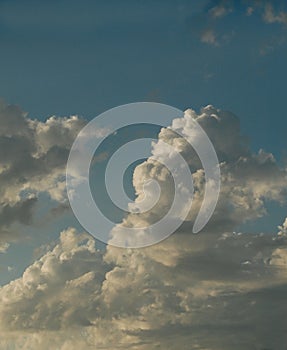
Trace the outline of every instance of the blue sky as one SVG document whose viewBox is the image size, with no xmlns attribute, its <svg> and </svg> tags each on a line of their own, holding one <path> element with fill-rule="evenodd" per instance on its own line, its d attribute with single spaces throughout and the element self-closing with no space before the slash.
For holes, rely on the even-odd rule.
<svg viewBox="0 0 287 350">
<path fill-rule="evenodd" d="M 249 136 L 255 149 L 263 147 L 279 156 L 286 147 L 285 97 L 286 70 L 282 68 L 286 61 L 286 24 L 277 22 L 267 24 L 263 17 L 263 9 L 246 0 L 232 5 L 232 12 L 220 17 L 213 18 L 209 10 L 220 3 L 215 1 L 127 1 L 123 2 L 113 1 L 11 1 L 0 2 L 1 82 L 0 95 L 10 103 L 16 103 L 29 113 L 30 117 L 44 119 L 51 115 L 62 115 L 79 114 L 88 119 L 112 107 L 131 102 L 147 100 L 156 100 L 183 109 L 190 107 L 197 109 L 209 103 L 223 109 L 231 110 L 240 117 L 243 132 Z M 207 32 L 213 33 L 215 42 L 202 42 L 202 36 Z M 284 1 L 275 1 L 273 10 L 278 12 L 284 9 Z M 254 8 L 253 14 L 246 16 L 248 7 Z"/>
</svg>

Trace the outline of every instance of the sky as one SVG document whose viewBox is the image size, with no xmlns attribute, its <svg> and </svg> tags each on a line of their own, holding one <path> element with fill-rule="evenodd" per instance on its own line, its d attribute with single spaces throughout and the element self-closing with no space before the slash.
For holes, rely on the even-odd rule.
<svg viewBox="0 0 287 350">
<path fill-rule="evenodd" d="M 286 144 L 284 130 L 286 125 L 283 116 L 285 109 L 284 98 L 286 71 L 282 68 L 286 59 L 286 18 L 275 18 L 284 9 L 284 1 L 276 0 L 270 14 L 264 9 L 264 2 L 235 1 L 226 2 L 227 11 L 223 12 L 210 11 L 221 3 L 214 1 L 125 1 L 120 4 L 116 1 L 31 1 L 3 0 L 1 4 L 1 86 L 0 95 L 10 103 L 18 104 L 34 118 L 44 119 L 54 114 L 62 116 L 77 114 L 89 119 L 110 108 L 126 103 L 153 99 L 183 109 L 190 107 L 199 108 L 203 105 L 212 104 L 236 113 L 242 120 L 242 127 L 247 136 L 253 129 L 252 144 L 255 148 L 266 147 L 280 155 Z M 270 18 L 265 18 L 266 11 Z"/>
<path fill-rule="evenodd" d="M 0 0 L 0 195 L 0 349 L 42 349 L 124 349 L 145 350 L 149 349 L 268 350 L 286 350 L 287 233 L 286 196 L 287 181 L 286 152 L 286 117 L 287 5 L 285 1 L 245 0 L 238 1 L 138 0 L 115 1 L 65 0 L 39 1 Z M 192 234 L 192 225 L 200 208 L 204 192 L 204 172 L 198 158 L 182 140 L 168 128 L 159 129 L 141 125 L 129 131 L 121 130 L 108 138 L 95 155 L 91 178 L 93 193 L 101 203 L 102 209 L 118 219 L 111 233 L 110 244 L 101 243 L 85 231 L 71 210 L 66 191 L 66 164 L 71 147 L 78 134 L 87 123 L 110 108 L 141 101 L 164 103 L 184 111 L 184 116 L 170 123 L 191 142 L 196 135 L 189 121 L 196 120 L 208 135 L 218 156 L 221 174 L 221 190 L 216 209 L 207 226 L 198 234 Z M 114 237 L 123 235 L 119 221 L 135 228 L 142 223 L 149 225 L 164 216 L 173 196 L 171 176 L 151 155 L 159 155 L 163 163 L 173 157 L 162 147 L 165 141 L 183 156 L 191 169 L 194 186 L 193 205 L 182 226 L 166 240 L 146 248 L 125 249 L 112 246 Z M 109 205 L 103 184 L 105 167 L 112 153 L 127 141 L 148 135 L 156 139 L 147 158 L 136 162 L 125 172 L 124 185 L 128 195 L 139 204 L 145 178 L 155 179 L 163 190 L 157 206 L 142 216 L 120 215 Z M 115 172 L 114 181 L 121 181 Z"/>
</svg>

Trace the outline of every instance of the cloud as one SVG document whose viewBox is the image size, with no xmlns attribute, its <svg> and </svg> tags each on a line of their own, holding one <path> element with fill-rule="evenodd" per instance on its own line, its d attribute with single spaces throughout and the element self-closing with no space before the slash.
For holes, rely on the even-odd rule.
<svg viewBox="0 0 287 350">
<path fill-rule="evenodd" d="M 251 6 L 247 7 L 246 11 L 246 15 L 249 16 L 251 16 L 253 14 L 254 10 L 255 9 Z"/>
<path fill-rule="evenodd" d="M 15 241 L 17 234 L 18 230 L 15 226 L 15 224 L 26 225 L 26 226 L 32 224 L 33 220 L 33 213 L 37 202 L 37 198 L 31 195 L 29 198 L 19 201 L 13 204 L 7 204 L 3 203 L 0 207 L 0 252 L 5 253 L 9 247 L 11 242 Z"/>
<path fill-rule="evenodd" d="M 267 318 L 284 320 L 285 315 L 282 306 L 287 288 L 286 269 L 286 239 L 275 235 L 238 234 L 234 233 L 219 234 L 185 235 L 177 234 L 155 246 L 142 249 L 122 249 L 109 246 L 105 255 L 96 249 L 94 240 L 89 235 L 77 233 L 73 228 L 62 232 L 59 244 L 25 270 L 23 276 L 0 289 L 1 349 L 7 349 L 12 344 L 24 349 L 48 349 L 54 346 L 61 349 L 81 349 L 102 347 L 106 349 L 147 349 L 160 347 L 164 349 L 189 348 L 228 349 L 234 344 L 236 349 L 251 349 L 255 343 L 262 349 L 271 345 L 282 350 L 282 338 L 285 334 L 284 327 L 267 322 Z"/>
<path fill-rule="evenodd" d="M 1 227 L 6 226 L 4 227 L 9 227 L 12 223 L 17 222 L 28 225 L 30 222 L 31 224 L 32 216 L 32 212 L 31 212 L 37 200 L 35 197 L 32 197 L 27 199 L 20 202 L 18 202 L 13 206 L 8 205 L 10 204 L 5 205 L 2 207 L 2 211 L 0 213 L 0 225 Z"/>
<path fill-rule="evenodd" d="M 1 146 L 0 159 L 0 176 L 2 201 L 6 201 L 10 203 L 18 201 L 22 191 L 45 191 L 49 193 L 51 197 L 58 200 L 63 197 L 63 194 L 54 190 L 55 184 L 59 177 L 63 175 L 69 149 L 74 139 L 78 132 L 83 126 L 85 122 L 77 117 L 73 116 L 69 118 L 59 118 L 51 117 L 45 122 L 29 119 L 25 115 L 18 107 L 6 105 L 3 101 L 0 107 L 0 142 Z"/>
<path fill-rule="evenodd" d="M 6 242 L 0 242 L 0 253 L 5 253 L 9 247 L 9 244 Z"/>
<path fill-rule="evenodd" d="M 282 236 L 286 236 L 287 234 L 287 217 L 286 219 L 282 225 L 283 226 L 278 226 L 279 231 L 278 234 L 278 235 Z"/>
<path fill-rule="evenodd" d="M 158 136 L 158 141 L 153 144 L 151 157 L 136 167 L 133 176 L 133 184 L 137 197 L 135 203 L 135 207 L 141 208 L 143 198 L 148 194 L 148 203 L 156 203 L 157 193 L 146 188 L 144 193 L 144 184 L 147 179 L 156 181 L 160 185 L 161 191 L 160 199 L 152 209 L 142 214 L 131 214 L 124 218 L 124 226 L 131 227 L 147 227 L 164 217 L 170 208 L 174 198 L 173 179 L 163 164 L 177 160 L 165 145 L 170 144 L 173 149 L 181 153 L 188 163 L 193 174 L 194 194 L 192 207 L 181 230 L 190 231 L 201 206 L 205 189 L 205 175 L 200 160 L 189 144 L 182 139 L 181 134 L 191 143 L 198 137 L 194 131 L 192 119 L 196 120 L 206 132 L 215 148 L 220 163 L 221 179 L 221 187 L 219 199 L 216 209 L 205 231 L 219 232 L 232 231 L 239 225 L 248 221 L 257 219 L 267 214 L 266 201 L 273 201 L 283 204 L 286 200 L 286 192 L 287 176 L 286 169 L 279 166 L 272 154 L 261 150 L 257 153 L 252 152 L 249 147 L 246 138 L 241 135 L 239 121 L 235 115 L 229 112 L 219 110 L 210 105 L 201 109 L 198 114 L 190 109 L 186 111 L 183 118 L 175 119 L 172 124 L 173 131 L 169 128 L 163 128 Z M 144 235 L 136 236 L 130 236 L 121 225 L 116 225 L 112 231 L 116 241 L 121 237 L 122 241 L 134 246 L 134 240 L 145 240 Z M 177 209 L 176 217 L 183 217 L 187 200 L 182 200 Z M 180 182 L 180 188 L 183 196 L 190 191 Z M 212 192 L 207 196 L 207 200 L 212 200 Z"/>
<path fill-rule="evenodd" d="M 220 4 L 213 7 L 209 10 L 209 14 L 214 18 L 221 18 L 227 15 L 233 11 L 232 2 L 226 1 L 225 1 Z"/>
<path fill-rule="evenodd" d="M 37 202 L 37 197 L 40 192 L 44 192 L 48 194 L 50 198 L 61 203 L 65 201 L 65 166 L 70 147 L 74 139 L 79 131 L 85 123 L 84 121 L 75 116 L 67 118 L 61 118 L 51 117 L 44 122 L 29 119 L 26 114 L 19 107 L 6 104 L 2 99 L 0 102 L 0 193 L 1 197 L 0 212 L 0 240 L 5 247 L 8 241 L 14 240 L 18 233 L 15 230 L 14 223 L 28 224 L 32 223 L 32 212 Z"/>
<path fill-rule="evenodd" d="M 2 225 L 2 240 L 7 243 L 8 229 L 16 222 L 27 224 L 32 223 L 32 213 L 37 200 L 37 194 L 44 191 L 54 200 L 59 202 L 54 212 L 60 213 L 69 209 L 66 202 L 65 185 L 65 167 L 69 149 L 75 137 L 85 122 L 77 117 L 63 118 L 51 117 L 45 122 L 28 119 L 18 107 L 8 106 L 2 103 L 1 107 L 0 162 L 1 169 L 0 176 L 2 203 L 0 209 L 0 228 Z M 212 230 L 233 230 L 236 226 L 246 221 L 255 219 L 266 214 L 265 200 L 271 200 L 283 203 L 286 197 L 286 169 L 280 167 L 272 155 L 261 150 L 256 154 L 251 152 L 245 138 L 241 136 L 239 121 L 232 113 L 219 110 L 211 106 L 206 106 L 198 114 L 191 109 L 186 111 L 184 118 L 176 119 L 173 123 L 173 127 L 182 133 L 191 141 L 195 135 L 190 120 L 196 119 L 209 136 L 215 148 L 219 158 L 222 176 L 222 187 L 219 202 L 213 219 Z M 141 221 L 149 224 L 157 220 L 164 215 L 173 199 L 172 180 L 168 171 L 152 158 L 136 167 L 133 182 L 137 195 L 136 205 L 140 205 L 144 178 L 151 178 L 159 182 L 164 190 L 158 204 L 153 210 L 143 215 L 130 215 L 124 221 L 129 225 L 137 225 Z M 164 161 L 171 157 L 164 147 L 164 143 L 170 144 L 184 156 L 192 169 L 195 188 L 194 205 L 187 221 L 193 221 L 201 205 L 205 184 L 202 166 L 197 156 L 184 141 L 167 127 L 160 131 L 158 142 L 153 145 L 153 154 Z M 100 159 L 106 158 L 107 154 L 103 152 Z M 18 128 L 13 123 L 17 123 L 22 127 Z M 151 194 L 151 202 L 153 202 L 153 191 Z M 182 210 L 178 207 L 178 216 Z"/>
<path fill-rule="evenodd" d="M 235 15 L 237 12 L 237 17 L 243 14 L 248 17 L 255 19 L 255 17 L 259 16 L 264 24 L 272 24 L 277 23 L 283 25 L 283 26 L 287 24 L 287 12 L 284 4 L 280 1 L 278 3 L 266 0 L 257 0 L 239 1 L 236 7 L 234 1 L 222 1 L 214 1 L 207 5 L 207 11 L 201 14 L 201 19 L 198 23 L 197 26 L 193 25 L 196 32 L 201 42 L 212 47 L 221 47 L 224 45 L 228 44 L 238 35 L 238 31 L 234 26 L 234 21 L 229 21 L 225 18 L 234 11 Z M 282 33 L 274 35 L 274 37 L 265 35 L 265 42 L 261 43 L 258 52 L 259 50 L 260 55 L 266 55 L 285 45 L 286 39 L 284 28 L 281 28 Z M 222 24 L 230 28 L 227 31 L 223 29 Z"/>
<path fill-rule="evenodd" d="M 206 44 L 215 45 L 213 46 L 218 46 L 218 42 L 217 39 L 215 32 L 213 29 L 208 29 L 204 31 L 203 31 L 200 38 L 201 42 L 205 43 Z"/>
<path fill-rule="evenodd" d="M 263 18 L 266 23 L 276 23 L 287 24 L 287 12 L 281 11 L 277 13 L 276 14 L 273 5 L 270 3 L 266 3 L 264 9 Z"/>
<path fill-rule="evenodd" d="M 104 270 L 100 252 L 96 252 L 94 240 L 87 235 L 83 234 L 76 235 L 75 230 L 71 229 L 61 232 L 60 242 L 53 250 L 49 252 L 25 270 L 22 278 L 11 283 L 2 289 L 2 295 L 4 303 L 2 311 L 6 313 L 6 317 L 1 316 L 1 323 L 4 328 L 10 323 L 11 328 L 44 329 L 58 329 L 65 326 L 80 325 L 87 325 L 90 323 L 88 313 L 88 309 L 80 311 L 80 307 L 78 300 L 90 283 L 90 289 L 102 283 L 104 276 Z M 20 312 L 23 316 L 12 321 L 13 311 L 8 309 L 12 306 L 11 302 L 17 304 Z M 90 308 L 93 308 L 92 304 L 97 302 L 96 290 L 94 288 L 94 298 L 89 297 Z M 28 316 L 32 309 L 36 310 L 34 315 Z M 72 303 L 74 302 L 75 313 L 72 310 Z M 88 307 L 87 300 L 84 300 L 85 307 Z"/>
<path fill-rule="evenodd" d="M 197 137 L 192 127 L 191 119 L 196 119 L 208 134 L 217 151 L 222 175 L 221 194 L 216 212 L 205 231 L 198 235 L 190 233 L 192 224 L 201 204 L 204 190 L 204 174 L 199 158 L 186 142 L 169 128 L 163 128 L 152 148 L 152 154 L 160 156 L 163 161 L 172 155 L 166 152 L 164 142 L 170 144 L 184 156 L 191 167 L 195 188 L 194 205 L 188 219 L 180 230 L 159 244 L 140 249 L 124 249 L 108 246 L 105 252 L 98 250 L 93 238 L 72 228 L 62 231 L 58 244 L 43 251 L 43 255 L 28 267 L 20 278 L 0 288 L 0 349 L 18 348 L 27 349 L 87 349 L 91 348 L 118 349 L 203 349 L 222 350 L 237 349 L 272 348 L 284 350 L 285 324 L 286 317 L 284 305 L 287 288 L 286 260 L 287 254 L 286 221 L 278 227 L 278 234 L 242 234 L 234 232 L 236 226 L 247 220 L 254 220 L 266 213 L 265 200 L 283 203 L 286 197 L 286 169 L 280 167 L 272 155 L 261 150 L 257 154 L 251 151 L 246 140 L 241 134 L 238 117 L 229 112 L 221 111 L 208 104 L 198 113 L 190 109 L 186 111 L 183 118 L 173 120 L 173 127 L 191 140 Z M 169 174 L 163 166 L 150 157 L 135 169 L 133 183 L 139 200 L 142 192 L 143 180 L 146 176 L 159 182 L 163 190 L 159 203 L 153 210 L 142 215 L 131 215 L 124 218 L 130 227 L 151 222 L 163 216 L 172 199 Z M 52 136 L 48 136 L 38 149 L 39 154 L 46 155 L 56 142 L 58 147 L 65 148 L 64 141 L 56 139 L 50 142 Z M 66 130 L 65 121 L 52 121 Z M 9 208 L 11 223 L 15 216 Z M 42 124 L 40 128 L 47 136 L 47 131 Z M 121 234 L 116 226 L 112 233 Z"/>
<path fill-rule="evenodd" d="M 251 0 L 246 3 L 249 5 L 246 9 L 246 15 L 249 16 L 258 11 L 261 13 L 262 18 L 264 22 L 270 24 L 275 23 L 286 24 L 287 22 L 287 12 L 283 10 L 277 10 L 277 8 L 281 6 L 282 9 L 283 7 L 283 3 L 285 6 L 284 2 L 276 2 L 278 3 L 266 0 L 259 1 L 255 0 Z"/>
</svg>

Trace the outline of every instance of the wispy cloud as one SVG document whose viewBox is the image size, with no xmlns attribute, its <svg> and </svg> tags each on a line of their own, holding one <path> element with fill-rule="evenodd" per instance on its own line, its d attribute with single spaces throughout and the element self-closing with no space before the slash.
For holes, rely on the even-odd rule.
<svg viewBox="0 0 287 350">
<path fill-rule="evenodd" d="M 219 46 L 219 43 L 218 43 L 216 34 L 214 30 L 212 29 L 208 29 L 204 31 L 203 31 L 200 38 L 202 43 L 203 43 L 215 46 Z"/>
<path fill-rule="evenodd" d="M 267 3 L 264 8 L 263 18 L 266 23 L 276 23 L 287 24 L 287 12 L 281 11 L 280 11 L 276 13 L 272 4 L 271 3 Z"/>
<path fill-rule="evenodd" d="M 254 8 L 251 6 L 249 6 L 248 8 L 247 6 L 246 13 L 247 16 L 251 16 L 254 12 Z"/>
<path fill-rule="evenodd" d="M 228 1 L 225 1 L 220 4 L 211 8 L 209 11 L 209 14 L 214 18 L 220 18 L 224 17 L 230 13 L 233 12 L 233 6 L 232 2 Z"/>
</svg>

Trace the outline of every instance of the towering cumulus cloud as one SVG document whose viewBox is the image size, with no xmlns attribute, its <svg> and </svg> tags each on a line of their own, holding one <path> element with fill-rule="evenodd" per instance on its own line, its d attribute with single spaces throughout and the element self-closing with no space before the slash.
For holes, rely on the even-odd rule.
<svg viewBox="0 0 287 350">
<path fill-rule="evenodd" d="M 152 157 L 137 167 L 134 172 L 133 183 L 138 196 L 135 203 L 140 202 L 145 194 L 143 190 L 146 179 L 156 180 L 160 185 L 162 189 L 161 197 L 157 206 L 143 215 L 130 215 L 125 220 L 128 227 L 132 226 L 152 224 L 165 215 L 173 200 L 174 191 L 169 173 L 163 164 L 173 156 L 164 144 L 169 144 L 184 156 L 193 171 L 193 179 L 195 191 L 192 208 L 183 229 L 191 230 L 187 222 L 193 223 L 201 207 L 205 184 L 205 175 L 200 160 L 188 142 L 192 143 L 192 139 L 198 137 L 190 120 L 194 118 L 208 134 L 217 152 L 221 171 L 221 192 L 217 208 L 207 229 L 220 232 L 234 229 L 237 225 L 252 219 L 256 219 L 266 213 L 265 200 L 272 200 L 283 203 L 286 197 L 286 170 L 279 168 L 272 154 L 260 150 L 258 154 L 253 154 L 248 147 L 245 139 L 240 134 L 239 122 L 236 116 L 229 112 L 220 111 L 209 105 L 202 109 L 198 116 L 193 110 L 187 110 L 182 118 L 174 119 L 172 129 L 166 128 L 162 129 L 158 137 L 158 141 L 153 146 Z M 119 225 L 113 229 L 116 235 L 125 233 Z M 179 217 L 184 206 L 184 204 L 178 210 Z M 173 129 L 184 136 L 188 143 L 177 133 Z M 153 194 L 149 193 L 152 202 L 154 202 L 152 198 Z M 154 160 L 155 155 L 160 162 Z M 211 202 L 212 192 L 209 196 Z"/>
<path fill-rule="evenodd" d="M 219 158 L 222 176 L 222 187 L 218 205 L 215 213 L 205 230 L 196 235 L 191 233 L 192 224 L 201 204 L 204 188 L 204 174 L 199 160 L 190 147 L 168 128 L 162 129 L 152 150 L 153 154 L 161 152 L 161 140 L 179 149 L 192 168 L 195 191 L 193 207 L 186 221 L 179 231 L 157 245 L 139 249 L 125 249 L 108 246 L 105 251 L 98 250 L 93 239 L 88 234 L 78 232 L 71 227 L 61 233 L 58 244 L 26 269 L 22 277 L 0 288 L 0 349 L 81 349 L 132 349 L 137 350 L 160 349 L 208 349 L 217 350 L 286 349 L 286 313 L 284 307 L 287 285 L 286 255 L 287 250 L 286 221 L 273 234 L 235 233 L 233 228 L 248 220 L 254 220 L 266 213 L 265 201 L 270 200 L 283 203 L 286 193 L 286 169 L 279 167 L 273 156 L 261 150 L 256 154 L 252 153 L 240 133 L 239 122 L 233 114 L 207 106 L 198 114 L 191 110 L 187 110 L 184 118 L 174 120 L 174 124 L 188 137 L 193 137 L 193 131 L 187 123 L 189 117 L 195 118 L 206 131 L 214 145 Z M 76 130 L 81 123 L 77 118 L 59 119 L 49 119 L 45 124 L 20 117 L 25 132 L 29 132 L 34 136 L 20 136 L 24 139 L 33 140 L 34 147 L 29 153 L 36 163 L 45 164 L 50 149 L 67 150 Z M 57 177 L 63 167 L 63 159 L 58 166 L 51 166 L 49 172 L 53 176 L 38 176 L 38 167 L 29 167 L 30 175 L 23 184 L 37 192 L 40 186 L 59 202 L 64 197 L 61 191 L 52 192 L 57 187 Z M 143 177 L 153 178 L 164 185 L 165 173 L 161 165 L 150 158 L 135 168 L 133 181 L 136 192 L 140 197 Z M 160 205 L 140 219 L 150 223 L 163 214 L 164 206 Z M 20 184 L 12 197 L 12 186 L 7 182 L 7 191 L 11 186 L 9 204 L 14 208 L 20 200 L 16 197 L 22 188 Z M 161 200 L 168 204 L 171 194 L 167 185 Z M 131 225 L 137 225 L 137 216 L 129 216 L 124 219 Z M 5 169 L 4 164 L 1 172 L 12 171 L 12 164 Z M 119 234 L 117 225 L 112 233 Z M 17 129 L 11 137 L 17 138 Z M 62 139 L 63 132 L 69 136 Z"/>
</svg>

